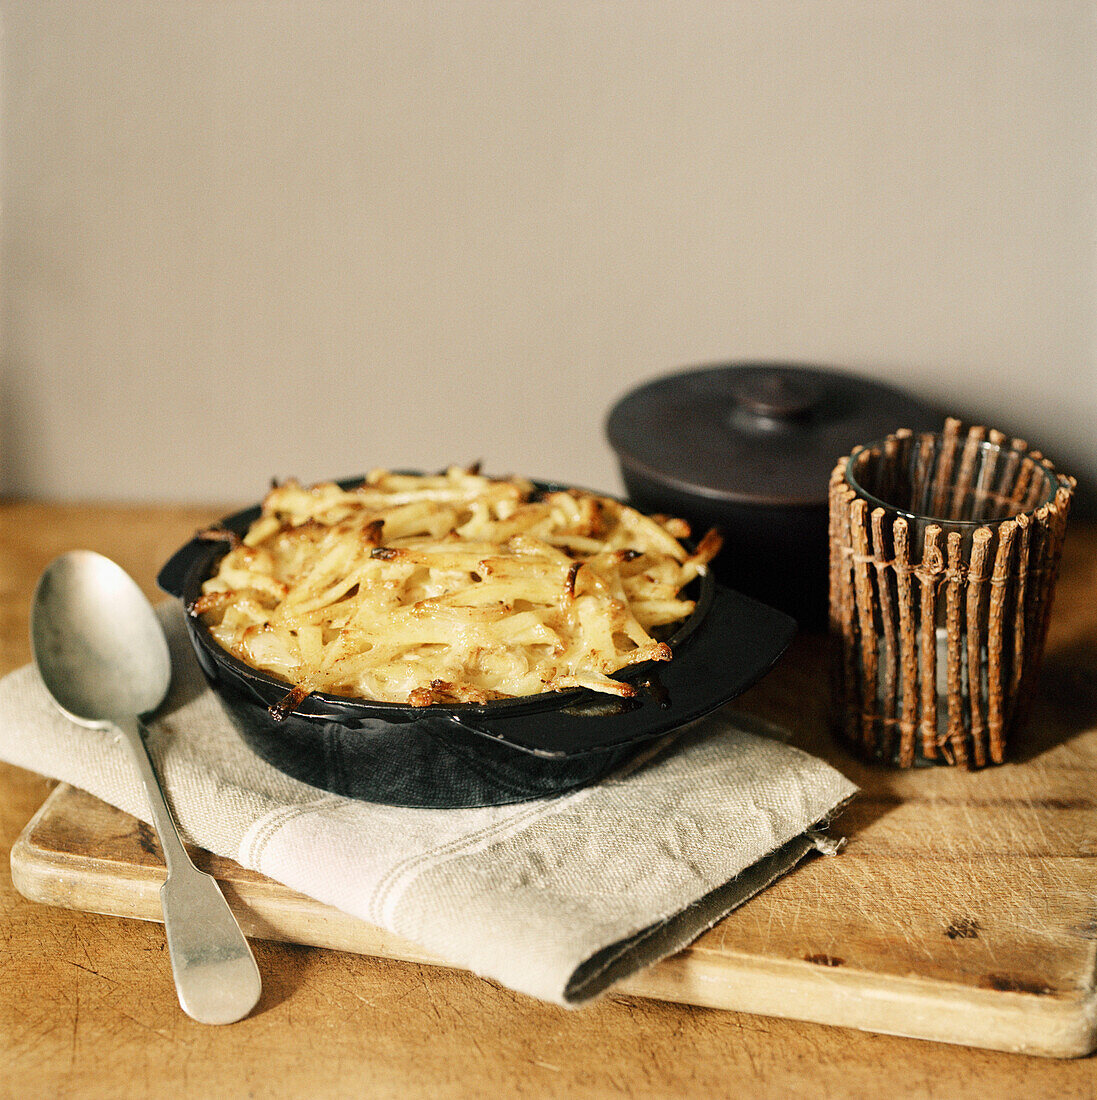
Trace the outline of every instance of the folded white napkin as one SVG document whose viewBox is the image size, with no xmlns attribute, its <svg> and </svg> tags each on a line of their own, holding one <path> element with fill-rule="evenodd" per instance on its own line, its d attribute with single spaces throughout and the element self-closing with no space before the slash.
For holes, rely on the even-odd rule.
<svg viewBox="0 0 1097 1100">
<path fill-rule="evenodd" d="M 251 753 L 204 681 L 187 641 L 180 607 L 174 600 L 160 608 L 173 656 L 173 687 L 151 728 L 151 753 L 184 839 L 423 946 L 444 959 L 524 993 L 563 1005 L 578 1005 L 627 975 L 676 951 L 793 866 L 810 850 L 834 851 L 834 844 L 816 832 L 856 789 L 829 765 L 777 740 L 747 731 L 757 723 L 726 711 L 693 724 L 594 786 L 540 801 L 475 809 L 402 809 L 335 796 L 289 778 Z M 109 732 L 76 728 L 56 711 L 30 665 L 0 681 L 0 759 L 66 781 L 147 822 L 149 813 L 134 769 L 123 747 Z"/>
</svg>

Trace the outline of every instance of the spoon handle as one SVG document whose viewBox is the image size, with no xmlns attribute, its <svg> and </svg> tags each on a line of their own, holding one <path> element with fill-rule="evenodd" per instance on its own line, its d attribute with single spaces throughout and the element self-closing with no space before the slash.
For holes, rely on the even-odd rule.
<svg viewBox="0 0 1097 1100">
<path fill-rule="evenodd" d="M 169 874 L 160 892 L 170 958 L 180 1005 L 189 1016 L 201 1023 L 228 1024 L 243 1018 L 255 1007 L 261 992 L 261 981 L 255 958 L 215 879 L 195 867 L 183 845 L 150 758 L 139 719 L 122 718 L 114 720 L 138 767 Z"/>
</svg>

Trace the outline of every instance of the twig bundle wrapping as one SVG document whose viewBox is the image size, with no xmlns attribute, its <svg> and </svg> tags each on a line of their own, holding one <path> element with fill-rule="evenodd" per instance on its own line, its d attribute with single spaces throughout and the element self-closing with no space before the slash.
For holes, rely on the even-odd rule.
<svg viewBox="0 0 1097 1100">
<path fill-rule="evenodd" d="M 1047 632 L 1074 483 L 1024 442 L 977 425 L 963 432 L 959 420 L 949 419 L 942 433 L 917 436 L 903 429 L 878 446 L 858 449 L 835 465 L 830 482 L 830 629 L 834 644 L 832 700 L 835 723 L 844 739 L 864 757 L 907 767 L 926 762 L 973 768 L 1004 761 L 1030 703 Z"/>
</svg>

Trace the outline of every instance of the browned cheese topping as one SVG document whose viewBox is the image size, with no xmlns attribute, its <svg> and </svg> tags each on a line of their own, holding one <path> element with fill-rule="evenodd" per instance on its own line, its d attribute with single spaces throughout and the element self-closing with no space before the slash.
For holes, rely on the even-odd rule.
<svg viewBox="0 0 1097 1100">
<path fill-rule="evenodd" d="M 216 641 L 236 657 L 293 685 L 294 706 L 310 692 L 425 706 L 437 702 L 477 702 L 581 687 L 626 696 L 635 689 L 610 677 L 635 662 L 672 659 L 669 647 L 652 634 L 691 615 L 695 604 L 680 594 L 719 550 L 720 538 L 711 531 L 692 554 L 677 541 L 690 533 L 683 520 L 646 516 L 610 498 L 574 490 L 536 494 L 531 483 L 519 478 L 495 479 L 454 466 L 439 476 L 411 476 L 376 469 L 356 488 L 345 490 L 330 482 L 305 488 L 293 480 L 272 489 L 246 536 L 233 545 L 189 611 L 203 617 Z"/>
</svg>

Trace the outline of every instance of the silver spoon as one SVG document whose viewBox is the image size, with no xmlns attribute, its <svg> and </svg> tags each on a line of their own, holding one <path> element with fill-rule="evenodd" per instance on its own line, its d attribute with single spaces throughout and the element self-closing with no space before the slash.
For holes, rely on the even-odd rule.
<svg viewBox="0 0 1097 1100">
<path fill-rule="evenodd" d="M 63 713 L 82 726 L 117 730 L 139 770 L 167 867 L 167 877 L 160 894 L 170 958 L 180 1004 L 189 1017 L 206 1024 L 227 1024 L 245 1017 L 257 1004 L 262 986 L 255 958 L 215 880 L 195 867 L 183 847 L 146 748 L 140 716 L 152 713 L 163 703 L 172 671 L 166 640 L 156 614 L 134 581 L 116 563 L 92 551 L 76 550 L 53 560 L 39 580 L 32 605 L 31 636 L 34 658 L 44 684 Z"/>
</svg>

